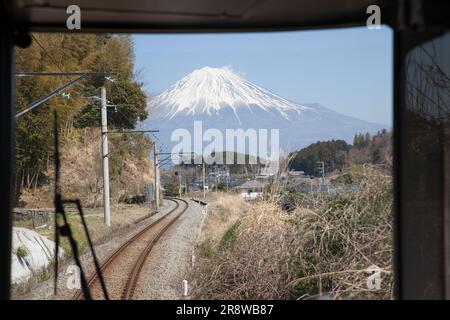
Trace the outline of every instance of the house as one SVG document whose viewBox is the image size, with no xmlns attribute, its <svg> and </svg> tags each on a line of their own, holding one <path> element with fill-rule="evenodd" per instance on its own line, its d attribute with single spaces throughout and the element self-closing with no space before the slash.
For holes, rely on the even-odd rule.
<svg viewBox="0 0 450 320">
<path fill-rule="evenodd" d="M 262 193 L 265 185 L 265 182 L 261 180 L 253 179 L 255 180 L 249 180 L 240 185 L 236 187 L 239 191 L 242 197 L 247 200 L 254 200 L 258 199 L 262 197 Z"/>
<path fill-rule="evenodd" d="M 305 172 L 304 171 L 300 171 L 292 170 L 288 172 L 288 176 L 291 177 L 303 177 L 305 176 Z"/>
</svg>

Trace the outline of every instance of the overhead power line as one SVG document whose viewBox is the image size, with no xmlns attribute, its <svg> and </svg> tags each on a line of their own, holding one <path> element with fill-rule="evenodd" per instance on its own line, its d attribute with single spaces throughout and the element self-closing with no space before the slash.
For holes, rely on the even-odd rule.
<svg viewBox="0 0 450 320">
<path fill-rule="evenodd" d="M 54 96 L 63 92 L 68 88 L 74 85 L 79 81 L 88 76 L 95 75 L 100 75 L 104 76 L 112 73 L 106 72 L 84 72 L 80 73 L 74 73 L 70 75 L 78 75 L 78 77 L 72 80 L 50 93 L 45 96 L 38 99 L 27 106 L 22 110 L 16 113 L 15 118 L 17 118 L 47 101 Z M 66 73 L 62 73 L 63 74 L 57 73 L 56 74 L 50 73 L 43 73 L 39 72 L 33 73 L 19 73 L 15 74 L 19 76 L 24 75 L 44 76 L 42 75 L 48 76 L 52 76 L 56 75 L 57 76 L 66 75 Z"/>
<path fill-rule="evenodd" d="M 22 110 L 16 113 L 15 118 L 19 117 L 47 101 L 54 96 L 62 92 L 66 89 L 72 86 L 77 82 L 82 79 L 87 75 L 85 74 L 67 83 L 66 84 L 47 95 L 35 101 Z"/>
<path fill-rule="evenodd" d="M 53 58 L 48 52 L 45 48 L 32 33 L 31 35 L 32 39 L 36 42 L 41 49 L 47 56 L 54 65 L 62 72 L 64 72 L 60 66 Z"/>
</svg>

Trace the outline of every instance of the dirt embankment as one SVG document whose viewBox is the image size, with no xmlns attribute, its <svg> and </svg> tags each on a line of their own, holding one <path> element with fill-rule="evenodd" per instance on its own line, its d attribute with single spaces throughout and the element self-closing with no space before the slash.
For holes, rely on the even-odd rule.
<svg viewBox="0 0 450 320">
<path fill-rule="evenodd" d="M 61 144 L 61 186 L 64 197 L 72 199 L 80 199 L 84 207 L 96 207 L 101 205 L 103 194 L 103 177 L 101 151 L 101 134 L 99 128 L 88 128 L 75 131 Z M 148 155 L 150 147 L 148 138 L 143 136 L 140 140 L 133 144 L 126 145 L 122 140 L 115 140 L 111 138 L 109 143 L 111 155 L 109 157 L 110 181 L 110 191 L 111 203 L 116 203 L 120 201 L 131 200 L 135 197 L 143 195 L 147 184 L 153 181 L 153 165 Z M 26 207 L 35 208 L 44 208 L 53 207 L 54 175 L 54 167 L 49 160 L 45 176 L 40 178 L 40 183 L 34 188 L 21 190 L 20 204 Z"/>
</svg>

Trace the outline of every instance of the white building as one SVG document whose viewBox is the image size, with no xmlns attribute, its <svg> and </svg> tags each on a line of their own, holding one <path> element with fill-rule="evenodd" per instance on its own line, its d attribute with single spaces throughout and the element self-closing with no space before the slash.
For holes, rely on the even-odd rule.
<svg viewBox="0 0 450 320">
<path fill-rule="evenodd" d="M 242 197 L 247 200 L 254 200 L 262 198 L 262 195 L 265 184 L 265 182 L 260 180 L 250 180 L 237 187 L 238 191 L 239 190 Z"/>
</svg>

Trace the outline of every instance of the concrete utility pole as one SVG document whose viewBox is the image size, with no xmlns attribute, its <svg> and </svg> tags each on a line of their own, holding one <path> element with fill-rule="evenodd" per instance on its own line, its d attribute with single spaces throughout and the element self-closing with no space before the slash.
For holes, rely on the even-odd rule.
<svg viewBox="0 0 450 320">
<path fill-rule="evenodd" d="M 156 210 L 158 211 L 160 206 L 159 199 L 159 174 L 158 157 L 158 153 L 157 146 L 155 142 L 153 142 L 154 152 L 154 171 L 155 185 L 155 189 L 154 187 Z"/>
<path fill-rule="evenodd" d="M 203 197 L 204 199 L 206 195 L 206 191 L 205 189 L 206 185 L 205 174 L 205 165 L 203 157 L 202 159 L 202 176 L 203 180 L 202 178 L 203 184 Z"/>
<path fill-rule="evenodd" d="M 217 165 L 215 165 L 215 171 L 214 169 L 215 177 L 215 191 L 217 194 L 218 190 L 218 172 Z"/>
<path fill-rule="evenodd" d="M 226 192 L 230 191 L 229 190 L 229 184 L 230 180 L 229 182 L 230 178 L 229 168 L 230 167 L 226 166 Z"/>
<path fill-rule="evenodd" d="M 109 175 L 109 169 L 108 146 L 108 141 L 107 118 L 107 108 L 106 91 L 105 87 L 101 87 L 101 122 L 102 144 L 103 173 L 104 190 L 103 194 L 104 198 L 104 223 L 108 226 L 110 226 L 110 198 Z"/>
<path fill-rule="evenodd" d="M 321 165 L 318 169 L 320 170 L 322 177 L 323 180 L 325 177 L 324 173 L 325 171 L 324 165 L 324 161 L 319 161 L 317 162 L 320 166 Z"/>
<path fill-rule="evenodd" d="M 320 169 L 318 170 L 321 170 L 322 179 L 322 183 L 326 185 L 328 194 L 329 192 L 329 187 L 328 183 L 325 179 L 325 166 L 324 161 L 318 161 L 318 163 L 322 166 L 318 168 Z"/>
</svg>

